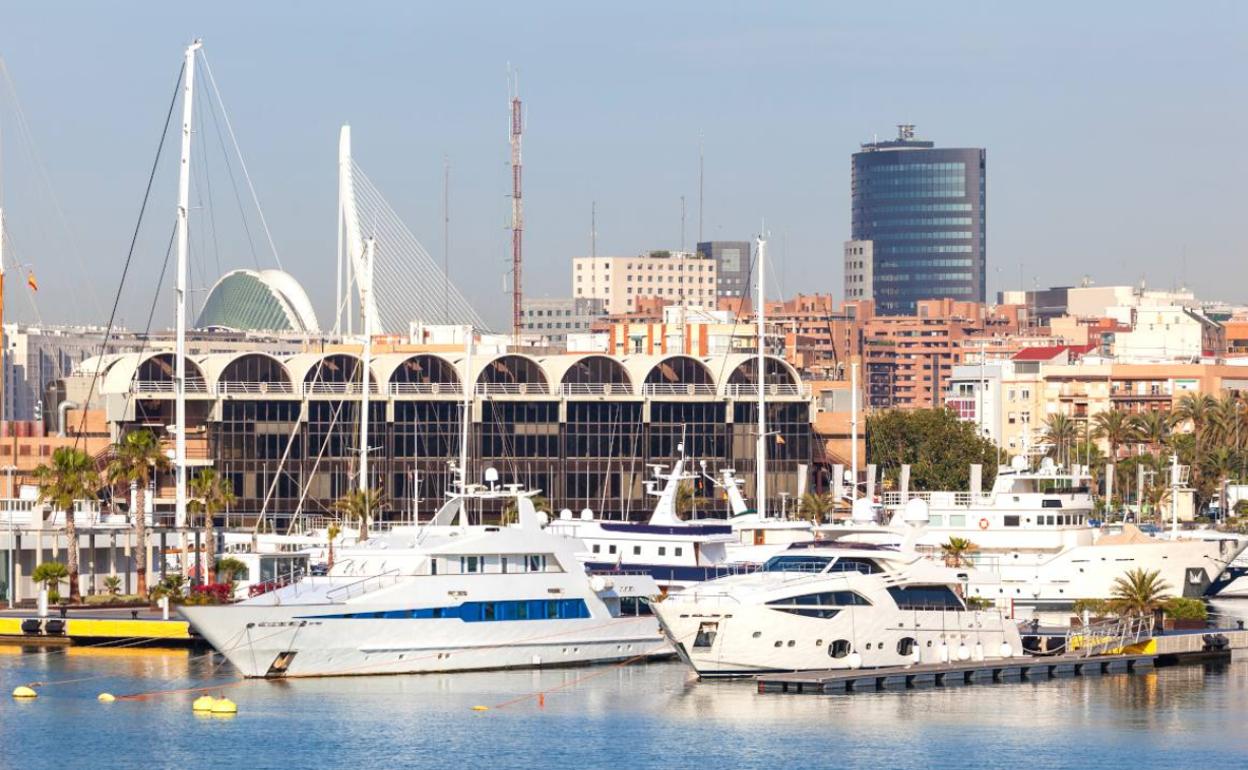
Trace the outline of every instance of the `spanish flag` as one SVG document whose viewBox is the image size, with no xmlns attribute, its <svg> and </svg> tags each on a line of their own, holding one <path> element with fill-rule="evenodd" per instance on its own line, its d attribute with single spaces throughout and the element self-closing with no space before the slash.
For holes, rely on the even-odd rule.
<svg viewBox="0 0 1248 770">
<path fill-rule="evenodd" d="M 776 443 L 779 445 L 785 445 L 785 440 L 781 434 L 777 433 L 776 436 Z"/>
<path fill-rule="evenodd" d="M 28 273 L 27 282 L 28 286 L 32 291 L 37 292 L 38 288 L 37 282 L 33 271 Z"/>
</svg>

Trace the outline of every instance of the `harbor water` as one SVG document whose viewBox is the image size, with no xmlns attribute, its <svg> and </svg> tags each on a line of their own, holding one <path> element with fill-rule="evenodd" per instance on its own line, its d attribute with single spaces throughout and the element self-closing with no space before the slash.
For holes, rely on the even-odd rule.
<svg viewBox="0 0 1248 770">
<path fill-rule="evenodd" d="M 1165 768 L 1242 766 L 1248 747 L 1248 662 L 1163 668 L 1150 673 L 922 691 L 835 696 L 759 695 L 750 681 L 699 682 L 678 662 L 535 671 L 243 682 L 218 657 L 182 650 L 37 649 L 0 646 L 0 683 L 6 694 L 24 682 L 46 682 L 37 701 L 0 701 L 0 766 L 18 768 L 195 767 L 214 758 L 244 768 L 428 767 L 723 768 L 850 767 L 931 768 Z M 96 701 L 99 693 L 127 694 L 206 687 L 214 683 L 240 706 L 236 717 L 193 715 L 194 692 L 172 692 L 107 704 Z"/>
</svg>

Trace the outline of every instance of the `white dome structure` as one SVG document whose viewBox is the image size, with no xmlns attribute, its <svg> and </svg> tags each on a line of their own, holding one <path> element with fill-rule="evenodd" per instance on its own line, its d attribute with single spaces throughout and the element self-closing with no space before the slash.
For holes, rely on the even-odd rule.
<svg viewBox="0 0 1248 770">
<path fill-rule="evenodd" d="M 275 269 L 261 270 L 239 269 L 228 272 L 215 283 L 208 295 L 196 321 L 196 327 L 202 329 L 226 329 L 234 331 L 280 331 L 304 333 L 317 333 L 319 328 L 312 305 L 301 285 L 288 273 Z"/>
</svg>

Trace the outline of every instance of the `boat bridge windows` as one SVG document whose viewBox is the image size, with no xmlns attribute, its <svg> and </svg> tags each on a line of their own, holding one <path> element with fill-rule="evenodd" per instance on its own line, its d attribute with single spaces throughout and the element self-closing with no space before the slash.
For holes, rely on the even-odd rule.
<svg viewBox="0 0 1248 770">
<path fill-rule="evenodd" d="M 948 585 L 931 585 L 929 586 L 892 586 L 887 589 L 890 595 L 896 603 L 899 610 L 942 610 L 946 609 L 959 610 L 964 609 L 964 605 Z"/>
<path fill-rule="evenodd" d="M 838 557 L 828 572 L 858 572 L 862 574 L 877 574 L 883 572 L 878 563 L 871 559 L 855 557 Z"/>
<path fill-rule="evenodd" d="M 465 602 L 457 606 L 363 612 L 316 616 L 317 619 L 455 619 L 467 622 L 530 620 L 581 619 L 592 617 L 584 599 L 537 600 L 475 601 Z"/>
<path fill-rule="evenodd" d="M 482 555 L 441 556 L 433 558 L 431 566 L 431 574 L 509 574 L 555 572 L 563 572 L 557 558 L 547 554 L 507 554 L 499 555 L 486 554 Z"/>
<path fill-rule="evenodd" d="M 853 591 L 843 590 L 800 595 L 771 601 L 767 603 L 769 607 L 775 610 L 808 617 L 828 619 L 836 616 L 844 607 L 863 606 L 871 606 L 871 602 L 861 595 Z"/>
<path fill-rule="evenodd" d="M 771 557 L 764 565 L 761 571 L 770 572 L 797 572 L 820 573 L 833 561 L 833 557 L 827 556 L 788 554 L 784 554 Z"/>
</svg>

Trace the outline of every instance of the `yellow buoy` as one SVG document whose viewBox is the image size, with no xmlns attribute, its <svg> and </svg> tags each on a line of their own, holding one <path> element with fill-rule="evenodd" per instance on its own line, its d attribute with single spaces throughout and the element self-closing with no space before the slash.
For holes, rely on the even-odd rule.
<svg viewBox="0 0 1248 770">
<path fill-rule="evenodd" d="M 208 712 L 212 711 L 217 699 L 209 695 L 204 695 L 194 700 L 192 706 L 192 710 L 196 712 Z"/>
<path fill-rule="evenodd" d="M 489 710 L 489 707 L 481 705 L 472 706 L 472 710 L 477 711 L 485 711 Z"/>
<path fill-rule="evenodd" d="M 38 693 L 33 688 L 23 685 L 15 688 L 12 693 L 12 697 L 19 699 L 32 699 L 37 697 Z"/>
<path fill-rule="evenodd" d="M 98 695 L 97 700 L 103 703 L 111 703 L 116 700 L 115 696 L 110 693 L 105 692 Z"/>
<path fill-rule="evenodd" d="M 225 697 L 216 700 L 212 706 L 211 710 L 214 715 L 232 715 L 237 713 L 237 705 L 231 700 Z"/>
</svg>

